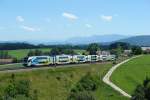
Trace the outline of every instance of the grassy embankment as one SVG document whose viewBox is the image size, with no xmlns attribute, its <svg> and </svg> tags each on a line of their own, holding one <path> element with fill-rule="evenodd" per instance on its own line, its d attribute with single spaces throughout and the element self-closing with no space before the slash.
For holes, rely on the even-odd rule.
<svg viewBox="0 0 150 100">
<path fill-rule="evenodd" d="M 111 68 L 112 64 L 108 63 L 104 63 L 102 64 L 93 64 L 75 65 L 69 65 L 70 67 L 65 68 L 66 67 L 52 68 L 51 68 L 47 70 L 42 69 L 40 70 L 25 72 L 19 72 L 15 73 L 16 79 L 16 80 L 25 79 L 30 80 L 31 84 L 31 89 L 36 89 L 38 90 L 39 100 L 50 100 L 48 99 L 55 100 L 66 100 L 70 92 L 71 88 L 75 86 L 88 72 L 92 73 L 92 75 L 98 75 L 100 78 L 99 88 L 92 94 L 95 96 L 96 100 L 126 100 L 128 99 L 122 96 L 117 92 L 115 91 L 110 87 L 106 85 L 102 82 L 102 78 L 109 69 Z M 3 92 L 5 87 L 7 86 L 12 73 L 0 73 L 0 94 L 2 95 Z M 70 66 L 75 66 L 73 67 Z"/>
<path fill-rule="evenodd" d="M 150 55 L 146 55 L 142 56 L 138 58 L 136 58 L 124 64 L 117 69 L 113 74 L 111 78 L 111 80 L 121 88 L 131 94 L 132 94 L 137 85 L 142 84 L 143 80 L 147 77 L 150 77 Z"/>
</svg>

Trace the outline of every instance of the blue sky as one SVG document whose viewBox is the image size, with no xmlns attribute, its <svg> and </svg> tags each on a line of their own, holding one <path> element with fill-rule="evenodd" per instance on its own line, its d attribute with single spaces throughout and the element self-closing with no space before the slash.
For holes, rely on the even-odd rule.
<svg viewBox="0 0 150 100">
<path fill-rule="evenodd" d="M 84 36 L 99 35 L 110 34 L 133 35 L 139 35 L 150 34 L 150 0 L 0 0 L 0 40 L 2 41 L 17 40 L 21 40 L 25 41 L 30 40 L 37 40 L 41 39 L 50 40 L 64 40 L 68 38 L 75 37 Z"/>
</svg>

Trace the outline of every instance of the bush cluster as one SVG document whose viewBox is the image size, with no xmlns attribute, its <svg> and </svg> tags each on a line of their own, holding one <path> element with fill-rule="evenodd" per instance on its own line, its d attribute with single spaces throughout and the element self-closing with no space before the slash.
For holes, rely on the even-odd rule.
<svg viewBox="0 0 150 100">
<path fill-rule="evenodd" d="M 34 90 L 33 93 L 30 93 L 31 90 L 30 85 L 30 81 L 28 80 L 17 80 L 15 79 L 15 75 L 13 74 L 12 73 L 11 78 L 9 85 L 4 89 L 4 93 L 3 96 L 0 97 L 0 100 L 38 100 L 37 90 Z"/>
<path fill-rule="evenodd" d="M 68 100 L 95 100 L 93 94 L 92 96 L 92 92 L 96 90 L 98 88 L 99 82 L 97 78 L 97 77 L 92 76 L 89 72 L 88 74 L 83 77 L 76 85 L 75 87 L 71 89 L 71 92 L 68 98 Z"/>
<path fill-rule="evenodd" d="M 143 82 L 143 84 L 139 84 L 136 88 L 132 96 L 131 100 L 150 100 L 150 78 L 146 77 L 146 78 Z"/>
</svg>

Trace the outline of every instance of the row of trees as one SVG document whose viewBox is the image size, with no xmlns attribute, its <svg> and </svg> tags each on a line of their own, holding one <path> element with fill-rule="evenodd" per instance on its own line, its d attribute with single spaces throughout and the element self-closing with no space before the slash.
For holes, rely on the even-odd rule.
<svg viewBox="0 0 150 100">
<path fill-rule="evenodd" d="M 29 56 L 35 56 L 48 55 L 55 56 L 53 55 L 65 54 L 69 54 L 73 55 L 77 53 L 72 49 L 68 49 L 58 48 L 53 48 L 48 52 L 44 52 L 40 50 L 36 49 L 37 50 L 30 50 L 28 54 L 26 55 Z"/>
<path fill-rule="evenodd" d="M 15 58 L 9 55 L 8 51 L 5 50 L 2 50 L 0 51 L 0 59 L 4 59 L 3 61 L 0 61 L 0 64 L 6 64 L 6 63 L 17 63 L 17 62 L 20 62 L 20 60 L 17 59 L 17 58 Z M 8 60 L 8 59 L 10 59 Z M 6 59 L 6 60 L 5 59 Z M 5 61 L 4 60 L 5 60 Z"/>
<path fill-rule="evenodd" d="M 1 50 L 0 53 L 0 59 L 8 59 L 12 57 L 8 54 L 8 51 Z"/>
<path fill-rule="evenodd" d="M 64 48 L 60 47 L 56 47 L 52 48 L 49 52 L 42 52 L 42 51 L 38 49 L 34 50 L 30 50 L 27 56 L 35 56 L 48 55 L 55 56 L 53 55 L 66 54 L 74 55 L 78 53 L 76 52 L 75 51 L 75 50 L 71 48 L 69 49 Z M 100 50 L 100 46 L 98 44 L 94 43 L 90 44 L 87 48 L 87 52 L 88 50 L 89 54 L 91 54 L 95 55 L 98 50 Z"/>
<path fill-rule="evenodd" d="M 141 54 L 142 52 L 141 48 L 137 46 L 132 46 L 126 43 L 118 42 L 116 43 L 114 43 L 110 45 L 109 50 L 110 50 L 112 54 L 114 54 L 118 55 L 118 56 L 122 54 L 124 50 L 132 50 L 132 54 L 135 55 Z M 36 56 L 45 55 L 49 55 L 53 56 L 61 54 L 68 54 L 72 55 L 77 54 L 74 50 L 73 48 L 67 49 L 68 48 L 59 47 L 55 47 L 53 48 L 48 52 L 41 52 L 43 51 L 36 49 L 38 50 L 31 50 L 28 54 L 27 56 Z M 95 43 L 91 43 L 91 45 L 90 43 L 86 49 L 88 53 L 89 52 L 90 55 L 96 55 L 97 53 L 97 51 L 101 50 L 101 46 L 99 44 Z"/>
<path fill-rule="evenodd" d="M 112 43 L 109 48 L 111 52 L 112 53 L 117 55 L 121 55 L 124 51 L 125 50 L 131 50 L 132 51 L 131 55 L 137 55 L 142 54 L 142 50 L 141 47 L 137 46 L 133 46 L 127 43 L 119 42 L 115 42 L 117 43 Z"/>
<path fill-rule="evenodd" d="M 70 48 L 75 49 L 84 49 L 88 46 L 86 45 L 67 45 L 69 44 L 61 45 L 46 45 L 42 44 L 36 45 L 27 43 L 17 42 L 15 43 L 0 43 L 0 50 L 10 50 L 25 49 L 31 49 L 46 48 L 55 48 L 55 47 L 67 49 L 72 49 Z"/>
<path fill-rule="evenodd" d="M 10 50 L 25 49 L 31 49 L 46 48 L 54 48 L 59 47 L 57 48 L 72 49 L 84 49 L 84 50 L 88 48 L 89 45 L 84 44 L 86 45 L 71 45 L 67 44 L 61 45 L 46 45 L 42 44 L 36 45 L 27 43 L 23 43 L 17 42 L 19 43 L 0 43 L 0 50 Z M 120 44 L 120 45 L 123 49 L 127 49 L 131 47 L 132 46 L 127 43 L 120 42 L 116 42 L 116 43 L 113 43 L 109 45 L 104 45 L 97 43 L 96 44 L 100 45 L 102 50 L 111 49 L 113 49 L 117 47 L 117 45 L 115 44 Z"/>
<path fill-rule="evenodd" d="M 137 55 L 142 54 L 142 50 L 141 47 L 137 46 L 131 46 L 130 44 L 121 42 L 115 42 L 117 43 L 113 43 L 110 45 L 108 50 L 110 50 L 112 54 L 115 54 L 119 56 L 120 55 L 125 51 L 123 50 L 131 50 L 133 55 Z M 89 54 L 91 54 L 95 55 L 96 54 L 99 49 L 100 51 L 100 45 L 96 43 L 94 43 L 90 44 L 87 48 L 87 52 L 88 50 Z"/>
</svg>

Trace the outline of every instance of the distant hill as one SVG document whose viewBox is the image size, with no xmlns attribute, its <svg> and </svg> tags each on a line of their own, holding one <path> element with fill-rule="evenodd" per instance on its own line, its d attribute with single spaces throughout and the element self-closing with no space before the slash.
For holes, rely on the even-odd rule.
<svg viewBox="0 0 150 100">
<path fill-rule="evenodd" d="M 144 46 L 150 46 L 150 35 L 143 35 L 141 36 L 135 36 L 124 39 L 120 39 L 119 42 L 124 42 L 129 43 L 133 45 Z"/>
<path fill-rule="evenodd" d="M 71 44 L 69 43 L 74 44 L 87 44 L 95 42 L 98 43 L 107 43 L 115 41 L 129 37 L 129 36 L 120 35 L 116 34 L 111 34 L 109 35 L 95 35 L 87 37 L 77 37 L 71 38 L 66 41 L 64 42 L 66 43 L 68 43 Z"/>
<path fill-rule="evenodd" d="M 30 40 L 14 41 L 0 41 L 0 43 L 13 43 L 22 42 L 26 42 L 32 44 L 38 45 L 38 44 L 53 45 L 58 45 L 62 44 L 60 45 L 67 44 L 71 44 L 75 45 L 84 44 L 94 43 L 92 42 L 97 43 L 104 44 L 108 44 L 114 41 L 120 40 L 126 38 L 130 37 L 129 36 L 114 34 L 111 34 L 107 35 L 95 35 L 91 36 L 77 37 L 70 38 L 66 40 L 61 39 L 63 40 L 58 39 L 56 40 L 52 40 L 48 39 L 50 40 L 45 39 L 37 40 Z"/>
</svg>

